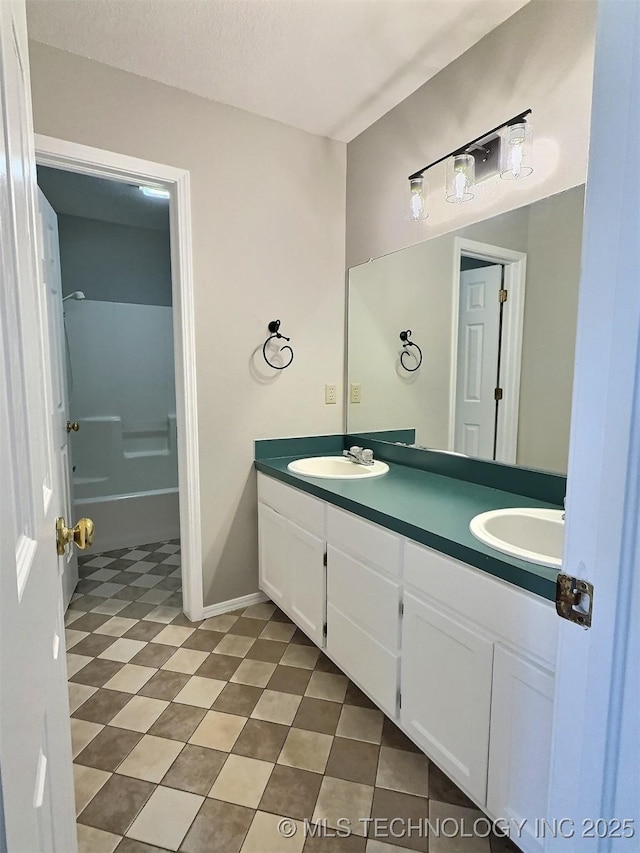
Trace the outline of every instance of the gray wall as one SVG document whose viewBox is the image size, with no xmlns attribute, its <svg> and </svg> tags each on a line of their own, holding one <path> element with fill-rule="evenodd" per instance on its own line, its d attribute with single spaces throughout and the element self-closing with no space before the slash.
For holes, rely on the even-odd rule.
<svg viewBox="0 0 640 853">
<path fill-rule="evenodd" d="M 324 404 L 324 383 L 340 384 L 343 373 L 345 194 L 346 146 L 32 41 L 30 55 L 35 132 L 190 170 L 192 200 L 192 237 L 195 287 L 196 341 L 204 598 L 207 605 L 257 591 L 257 510 L 253 448 L 253 438 L 342 431 L 343 406 Z M 265 339 L 269 320 L 281 318 L 284 333 L 291 336 L 296 355 L 294 365 L 273 380 L 263 381 L 252 372 L 253 352 Z"/>
<path fill-rule="evenodd" d="M 58 221 L 63 289 L 63 295 L 79 290 L 83 291 L 88 300 L 167 306 L 171 306 L 171 274 L 170 241 L 168 231 L 147 229 L 66 215 L 58 215 Z"/>
</svg>

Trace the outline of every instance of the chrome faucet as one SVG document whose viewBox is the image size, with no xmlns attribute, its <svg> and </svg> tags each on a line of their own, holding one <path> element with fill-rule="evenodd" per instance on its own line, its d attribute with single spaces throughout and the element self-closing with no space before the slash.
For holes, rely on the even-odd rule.
<svg viewBox="0 0 640 853">
<path fill-rule="evenodd" d="M 343 456 L 349 459 L 354 463 L 369 466 L 374 465 L 374 455 L 372 450 L 363 448 L 358 446 L 353 446 L 348 450 L 343 450 Z"/>
</svg>

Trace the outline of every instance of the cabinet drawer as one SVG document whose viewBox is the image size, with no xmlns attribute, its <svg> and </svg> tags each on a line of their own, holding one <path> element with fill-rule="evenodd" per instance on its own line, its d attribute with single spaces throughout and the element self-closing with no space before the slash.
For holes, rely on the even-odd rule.
<svg viewBox="0 0 640 853">
<path fill-rule="evenodd" d="M 327 604 L 327 650 L 334 660 L 382 709 L 385 713 L 393 718 L 397 717 L 396 707 L 399 657 L 383 647 L 372 637 L 358 626 L 345 614 L 331 604 Z"/>
<path fill-rule="evenodd" d="M 263 474 L 258 472 L 258 500 L 298 524 L 305 529 L 321 537 L 325 536 L 326 522 L 326 503 Z"/>
<path fill-rule="evenodd" d="M 400 536 L 372 523 L 332 506 L 328 506 L 327 524 L 328 540 L 331 544 L 336 545 L 373 565 L 378 566 L 391 574 L 400 576 L 401 542 Z"/>
<path fill-rule="evenodd" d="M 400 599 L 400 585 L 391 579 L 384 577 L 375 570 L 353 557 L 330 545 L 327 550 L 327 600 L 365 631 L 374 637 L 383 647 L 395 652 L 399 647 L 400 619 L 399 615 Z"/>
<path fill-rule="evenodd" d="M 553 605 L 548 601 L 424 546 L 406 541 L 404 559 L 404 575 L 405 583 L 425 594 L 432 600 L 439 601 L 511 646 L 518 647 L 555 669 L 558 621 Z"/>
</svg>

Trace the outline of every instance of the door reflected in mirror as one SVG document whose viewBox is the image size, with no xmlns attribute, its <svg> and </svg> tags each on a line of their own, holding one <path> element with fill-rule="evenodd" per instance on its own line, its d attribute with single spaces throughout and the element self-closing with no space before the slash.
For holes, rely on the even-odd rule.
<svg viewBox="0 0 640 853">
<path fill-rule="evenodd" d="M 563 473 L 567 468 L 584 197 L 584 184 L 534 203 L 415 245 L 349 270 L 348 387 L 359 391 L 348 396 L 347 430 L 352 433 L 413 428 L 416 446 Z"/>
</svg>

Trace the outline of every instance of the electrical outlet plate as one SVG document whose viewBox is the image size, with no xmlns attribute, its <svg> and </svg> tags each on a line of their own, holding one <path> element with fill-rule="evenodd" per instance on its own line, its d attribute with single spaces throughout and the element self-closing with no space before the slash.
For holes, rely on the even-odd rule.
<svg viewBox="0 0 640 853">
<path fill-rule="evenodd" d="M 350 402 L 353 404 L 359 404 L 361 401 L 361 383 L 350 383 Z"/>
<path fill-rule="evenodd" d="M 335 384 L 325 384 L 325 404 L 337 404 L 337 392 Z"/>
</svg>

